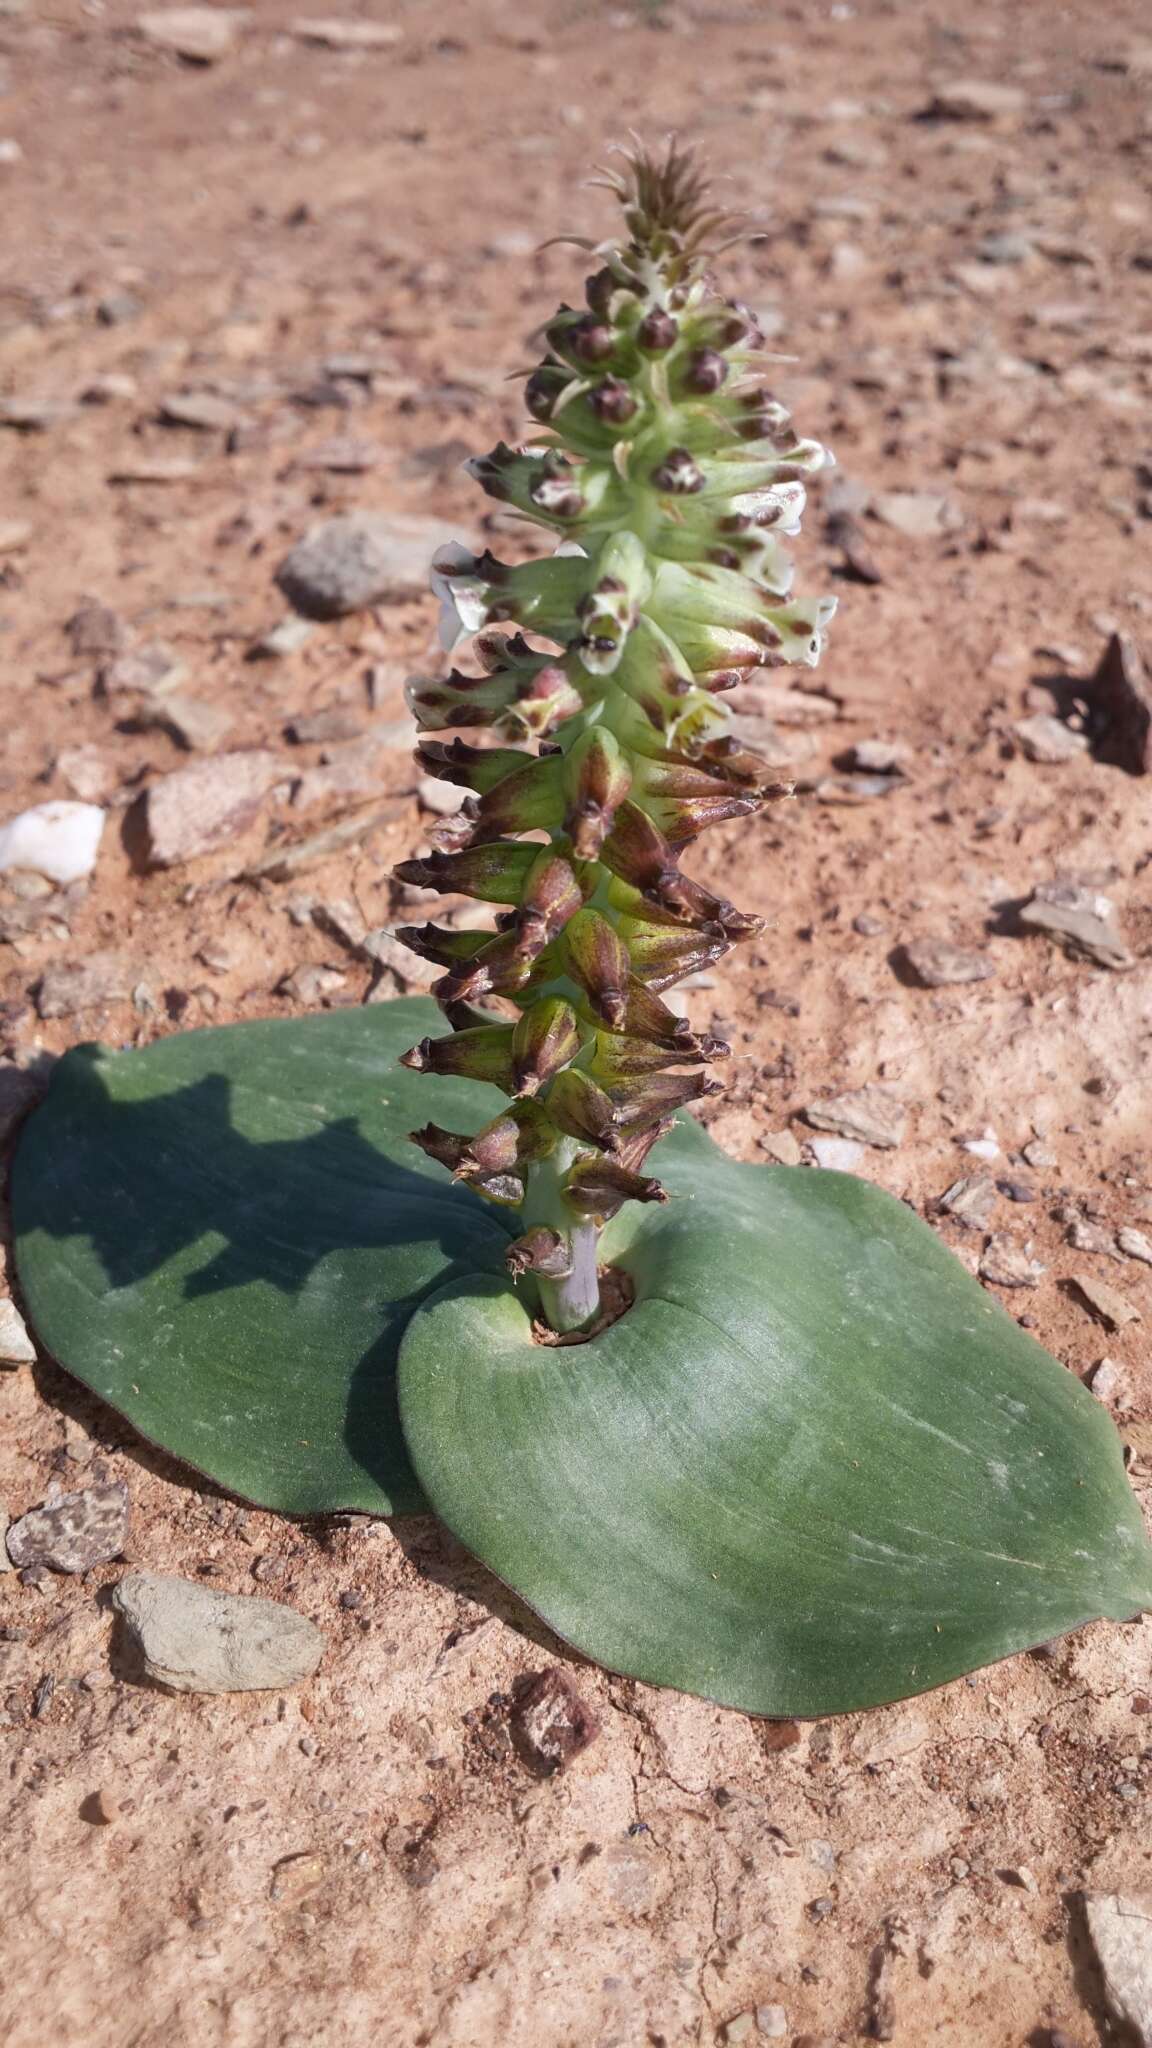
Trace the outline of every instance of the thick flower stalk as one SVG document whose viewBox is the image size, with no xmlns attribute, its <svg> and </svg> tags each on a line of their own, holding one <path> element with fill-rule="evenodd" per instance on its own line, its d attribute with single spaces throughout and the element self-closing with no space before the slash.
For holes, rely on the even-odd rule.
<svg viewBox="0 0 1152 2048">
<path fill-rule="evenodd" d="M 681 1106 L 720 1088 L 708 1070 L 729 1048 L 690 1029 L 660 995 L 762 925 L 680 869 L 679 855 L 708 824 L 745 817 L 781 788 L 732 734 L 723 694 L 753 668 L 816 663 L 834 599 L 791 599 L 792 570 L 780 538 L 798 532 L 807 476 L 830 460 L 818 442 L 798 440 L 756 368 L 763 341 L 750 311 L 718 296 L 706 269 L 710 244 L 723 226 L 690 155 L 673 146 L 659 162 L 638 151 L 609 180 L 623 204 L 628 241 L 595 250 L 603 263 L 586 282 L 587 311 L 562 307 L 546 330 L 548 354 L 527 380 L 527 407 L 542 430 L 520 449 L 501 444 L 468 466 L 488 494 L 561 537 L 553 555 L 514 566 L 450 545 L 433 562 L 447 650 L 474 633 L 482 673 L 411 681 L 408 698 L 422 731 L 487 727 L 510 746 L 424 739 L 417 755 L 424 770 L 470 792 L 434 852 L 397 869 L 400 879 L 497 905 L 493 932 L 423 926 L 398 935 L 445 971 L 434 992 L 452 1029 L 406 1054 L 408 1067 L 491 1081 L 510 1098 L 507 1108 L 473 1136 L 429 1126 L 413 1136 L 426 1152 L 490 1200 L 521 1209 L 523 1229 L 507 1255 L 512 1273 L 534 1272 L 548 1321 L 560 1332 L 581 1329 L 598 1314 L 598 1232 L 624 1202 L 666 1199 L 643 1163 Z"/>
</svg>

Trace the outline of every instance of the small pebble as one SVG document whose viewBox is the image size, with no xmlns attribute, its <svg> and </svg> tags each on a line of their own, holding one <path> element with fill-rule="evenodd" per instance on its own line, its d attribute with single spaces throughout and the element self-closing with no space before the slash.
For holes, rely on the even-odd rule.
<svg viewBox="0 0 1152 2048">
<path fill-rule="evenodd" d="M 1001 1149 L 998 1141 L 992 1129 L 987 1128 L 977 1137 L 960 1141 L 962 1149 L 971 1155 L 986 1161 L 992 1161 L 999 1157 Z"/>
<path fill-rule="evenodd" d="M 86 878 L 94 869 L 106 815 L 99 806 L 66 800 L 55 800 L 28 809 L 0 825 L 0 872 L 30 870 L 62 885 Z"/>
<path fill-rule="evenodd" d="M 1076 1249 L 1114 1258 L 1118 1257 L 1116 1240 L 1112 1231 L 1106 1226 L 1083 1216 L 1073 1215 L 1067 1234 L 1067 1242 Z"/>
<path fill-rule="evenodd" d="M 866 1155 L 866 1148 L 856 1141 L 837 1137 L 815 1136 L 808 1141 L 810 1151 L 818 1167 L 825 1170 L 853 1173 L 857 1171 Z"/>
<path fill-rule="evenodd" d="M 954 1182 L 939 1198 L 939 1209 L 953 1216 L 968 1229 L 985 1229 L 990 1225 L 996 1208 L 997 1186 L 986 1174 L 973 1174 Z"/>
<path fill-rule="evenodd" d="M 748 2010 L 735 2016 L 724 2024 L 720 2031 L 720 2040 L 730 2048 L 730 2044 L 749 2043 L 754 2040 L 757 2024 L 754 2014 Z"/>
<path fill-rule="evenodd" d="M 888 1087 L 870 1083 L 857 1090 L 809 1104 L 804 1111 L 807 1120 L 817 1128 L 860 1143 L 886 1149 L 898 1147 L 906 1133 L 907 1115 L 905 1107 Z"/>
<path fill-rule="evenodd" d="M 122 1810 L 120 1801 L 110 1789 L 102 1787 L 92 1794 L 85 1804 L 85 1818 L 99 1825 L 112 1825 L 120 1818 Z"/>
<path fill-rule="evenodd" d="M 563 1768 L 594 1741 L 599 1731 L 597 1722 L 566 1672 L 555 1666 L 522 1679 L 517 1687 L 510 1722 L 512 1736 L 520 1755 L 542 1775 L 549 1775 Z"/>
<path fill-rule="evenodd" d="M 1034 1287 L 1047 1269 L 1032 1257 L 1027 1248 L 1020 1248 L 1005 1236 L 993 1235 L 988 1241 L 979 1264 L 979 1276 L 995 1285 L 1009 1288 Z"/>
<path fill-rule="evenodd" d="M 250 651 L 253 656 L 274 659 L 286 658 L 300 651 L 316 631 L 312 622 L 294 615 L 288 615 L 264 633 L 254 644 Z"/>
<path fill-rule="evenodd" d="M 36 1351 L 23 1320 L 14 1303 L 6 1297 L 0 1297 L 0 1365 L 13 1366 L 35 1362 Z"/>
<path fill-rule="evenodd" d="M 800 1145 L 789 1129 L 778 1132 L 762 1134 L 757 1142 L 779 1165 L 796 1166 L 800 1164 L 803 1156 Z"/>
<path fill-rule="evenodd" d="M 1091 1275 L 1072 1275 L 1071 1284 L 1095 1316 L 1108 1327 L 1118 1331 L 1128 1324 L 1140 1320 L 1140 1313 L 1126 1298 Z"/>
<path fill-rule="evenodd" d="M 1027 1164 L 1035 1168 L 1054 1168 L 1058 1163 L 1057 1156 L 1043 1140 L 1036 1138 L 1023 1147 L 1022 1155 Z"/>
<path fill-rule="evenodd" d="M 23 1516 L 8 1529 L 7 1544 L 9 1555 L 16 1566 L 51 1569 L 68 1574 L 84 1572 L 119 1555 L 127 1539 L 130 1523 L 129 1493 L 123 1482 L 111 1482 L 64 1494 Z"/>
<path fill-rule="evenodd" d="M 452 816 L 462 808 L 467 796 L 467 791 L 459 786 L 435 777 L 424 777 L 418 782 L 417 793 L 420 804 L 425 809 L 441 816 Z"/>
</svg>

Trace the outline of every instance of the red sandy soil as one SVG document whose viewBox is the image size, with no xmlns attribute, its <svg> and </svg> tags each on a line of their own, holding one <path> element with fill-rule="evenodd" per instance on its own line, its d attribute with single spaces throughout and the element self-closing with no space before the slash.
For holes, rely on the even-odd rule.
<svg viewBox="0 0 1152 2048">
<path fill-rule="evenodd" d="M 9 1058 L 365 997 L 371 972 L 313 921 L 308 904 L 353 896 L 372 925 L 394 912 L 388 870 L 426 838 L 403 748 L 289 795 L 324 750 L 285 738 L 291 720 L 339 706 L 353 734 L 401 716 L 403 674 L 429 661 L 434 618 L 428 597 L 324 626 L 283 661 L 245 659 L 283 610 L 271 574 L 312 520 L 348 508 L 419 515 L 452 536 L 501 531 L 458 463 L 522 424 L 512 370 L 531 360 L 537 323 L 581 282 L 579 254 L 534 245 L 556 231 L 605 232 L 608 203 L 580 180 L 628 128 L 697 139 L 764 227 L 728 260 L 732 288 L 777 318 L 781 392 L 864 495 L 859 529 L 880 581 L 852 582 L 813 502 L 798 584 L 840 592 L 818 724 L 780 723 L 777 757 L 815 791 L 701 847 L 699 872 L 732 877 L 770 929 L 690 995 L 693 1017 L 727 1019 L 737 1053 L 712 1130 L 735 1155 L 761 1160 L 816 1099 L 880 1080 L 908 1107 L 907 1136 L 859 1168 L 923 1209 L 979 1163 L 962 1143 L 995 1132 L 994 1177 L 1028 1184 L 1030 1202 L 999 1195 L 995 1227 L 1045 1271 L 1003 1299 L 1075 1373 L 1112 1356 L 1124 1373 L 1134 1484 L 1149 1484 L 1148 1267 L 1070 1244 L 1076 1219 L 1152 1230 L 1146 1075 L 1152 1025 L 1149 783 L 1086 753 L 1059 765 L 1028 759 L 1016 723 L 1058 702 L 1042 679 L 1089 675 L 1113 627 L 1152 641 L 1152 43 L 1141 6 L 603 6 L 399 5 L 395 48 L 350 55 L 302 43 L 264 0 L 219 63 L 191 66 L 146 44 L 128 6 L 2 2 L 0 130 L 23 154 L 0 164 L 0 398 L 65 403 L 43 430 L 0 429 L 4 519 L 29 530 L 0 560 L 0 816 L 74 791 L 59 756 L 82 745 L 111 816 L 91 887 L 45 906 L 0 881 L 0 1029 Z M 1112 2040 L 1077 1895 L 1149 1884 L 1149 1623 L 1100 1627 L 891 1711 L 780 1731 L 572 1663 L 602 1734 L 560 1778 L 535 1781 L 509 1751 L 499 1694 L 564 1652 L 431 1523 L 290 1525 L 193 1486 L 48 1366 L 1 1375 L 0 1496 L 14 1515 L 100 1466 L 132 1489 L 131 1562 L 275 1594 L 321 1621 L 331 1646 L 317 1679 L 285 1696 L 169 1697 L 118 1675 L 101 1590 L 122 1568 L 3 1589 L 4 1851 L 1 2011 L 8 2048 L 381 2048 L 640 2048 L 712 2042 L 741 2013 L 783 2006 L 785 2038 L 985 2048 Z M 88 601 L 110 609 L 135 649 L 163 641 L 186 666 L 185 692 L 232 716 L 224 746 L 282 752 L 284 787 L 219 855 L 159 874 L 133 864 L 134 800 L 189 755 L 96 687 L 97 657 L 74 652 L 64 625 Z M 1108 893 L 1133 964 L 1117 973 L 1013 930 L 1002 909 L 1059 875 Z M 45 1021 L 35 995 L 46 969 L 112 952 L 129 963 L 124 996 Z M 890 794 L 841 805 L 818 787 L 856 743 L 900 741 L 907 774 Z M 936 990 L 910 985 L 897 949 L 927 935 L 986 952 L 990 979 Z M 346 848 L 285 883 L 245 878 L 269 848 L 362 814 L 376 821 Z M 1019 108 L 994 121 L 923 118 L 940 86 L 968 79 L 1018 87 Z M 234 434 L 159 423 L 161 402 L 182 390 L 225 396 L 245 418 Z M 866 509 L 881 491 L 946 498 L 944 531 L 910 539 Z M 1101 1277 L 1145 1318 L 1107 1332 L 1067 1283 Z M 375 465 L 352 476 L 306 466 L 334 435 L 375 443 Z M 183 481 L 116 484 L 114 474 L 154 461 L 191 463 Z M 371 379 L 333 379 L 324 362 L 351 353 L 376 360 Z M 973 1267 L 987 1237 L 933 1217 Z"/>
</svg>

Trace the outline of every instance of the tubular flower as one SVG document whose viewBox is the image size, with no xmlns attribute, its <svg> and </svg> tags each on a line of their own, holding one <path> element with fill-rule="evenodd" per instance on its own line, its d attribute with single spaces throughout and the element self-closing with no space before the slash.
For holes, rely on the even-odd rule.
<svg viewBox="0 0 1152 2048">
<path fill-rule="evenodd" d="M 597 1232 L 625 1201 L 663 1200 L 663 1189 L 639 1169 L 678 1107 L 719 1087 L 704 1068 L 729 1048 L 692 1032 L 659 995 L 761 924 L 679 870 L 678 853 L 711 823 L 743 817 L 783 790 L 731 734 L 723 694 L 751 668 L 818 661 L 834 599 L 795 597 L 783 538 L 799 531 L 806 477 L 831 460 L 818 442 L 799 439 L 757 369 L 762 340 L 751 312 L 719 296 L 707 270 L 710 241 L 725 225 L 690 154 L 673 145 L 658 159 L 638 149 L 608 181 L 623 204 L 627 237 L 599 248 L 583 311 L 563 306 L 545 330 L 549 352 L 527 380 L 526 405 L 540 431 L 520 449 L 502 444 L 467 467 L 486 492 L 560 538 L 553 555 L 511 566 L 453 543 L 437 552 L 432 573 L 447 652 L 473 635 L 482 673 L 412 679 L 407 696 L 423 733 L 488 726 L 503 745 L 422 739 L 421 768 L 468 791 L 459 820 L 437 851 L 398 869 L 400 878 L 498 905 L 491 934 L 422 926 L 400 936 L 445 972 L 434 991 L 453 1030 L 412 1049 L 409 1066 L 496 1083 L 512 1106 L 472 1139 L 429 1126 L 412 1136 L 431 1157 L 493 1201 L 521 1208 L 524 1229 L 508 1255 L 511 1272 L 534 1274 L 548 1318 L 560 1331 L 583 1328 L 598 1312 Z M 515 1005 L 516 1021 L 471 1006 L 494 996 Z"/>
</svg>

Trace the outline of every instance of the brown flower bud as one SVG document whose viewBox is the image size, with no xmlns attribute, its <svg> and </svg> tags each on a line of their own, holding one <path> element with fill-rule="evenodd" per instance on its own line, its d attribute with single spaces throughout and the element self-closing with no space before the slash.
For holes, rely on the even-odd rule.
<svg viewBox="0 0 1152 2048">
<path fill-rule="evenodd" d="M 458 738 L 448 743 L 421 737 L 416 749 L 417 763 L 428 775 L 461 785 L 479 794 L 484 794 L 508 775 L 522 769 L 525 764 L 524 754 L 516 749 L 474 747 Z"/>
<path fill-rule="evenodd" d="M 579 860 L 595 859 L 632 782 L 632 771 L 617 736 L 606 726 L 591 726 L 580 736 L 564 758 L 563 781 L 567 802 L 563 821 Z"/>
<path fill-rule="evenodd" d="M 524 879 L 516 916 L 516 928 L 526 953 L 533 958 L 582 906 L 583 895 L 580 883 L 570 861 L 551 846 L 543 848 L 529 847 L 527 851 L 536 856 Z"/>
<path fill-rule="evenodd" d="M 707 1072 L 683 1075 L 666 1073 L 633 1078 L 613 1084 L 609 1098 L 618 1111 L 618 1122 L 630 1131 L 660 1121 L 691 1100 L 709 1097 L 722 1092 L 722 1084 Z"/>
<path fill-rule="evenodd" d="M 623 919 L 618 929 L 631 961 L 632 972 L 650 988 L 658 991 L 710 966 L 729 949 L 722 936 L 708 937 L 694 930 L 655 925 L 634 919 Z"/>
<path fill-rule="evenodd" d="M 570 1066 L 557 1075 L 548 1091 L 545 1104 L 548 1116 L 560 1131 L 613 1153 L 618 1143 L 616 1127 L 624 1118 L 607 1094 L 585 1073 Z"/>
<path fill-rule="evenodd" d="M 512 753 L 503 757 L 516 763 L 512 770 L 481 797 L 473 824 L 473 843 L 479 844 L 512 834 L 547 828 L 559 822 L 563 802 L 561 762 L 559 758 L 527 759 L 521 754 Z"/>
<path fill-rule="evenodd" d="M 659 307 L 654 307 L 641 320 L 636 330 L 636 344 L 645 355 L 664 355 L 674 346 L 679 336 L 678 322 L 668 313 Z"/>
<path fill-rule="evenodd" d="M 690 798 L 649 798 L 645 800 L 649 813 L 662 829 L 670 845 L 677 849 L 691 842 L 703 830 L 712 825 L 755 813 L 758 807 L 758 798 L 727 791 L 714 796 Z"/>
<path fill-rule="evenodd" d="M 704 488 L 705 478 L 689 451 L 683 447 L 677 447 L 670 450 L 651 473 L 651 482 L 658 491 L 679 495 L 694 495 Z"/>
<path fill-rule="evenodd" d="M 546 997 L 530 1003 L 509 1032 L 509 1060 L 512 1082 L 508 1092 L 521 1096 L 533 1096 L 577 1054 L 581 1042 L 577 1018 L 569 1003 L 558 997 Z"/>
<path fill-rule="evenodd" d="M 617 1032 L 598 1032 L 594 1037 L 587 1071 L 609 1092 L 620 1081 L 663 1071 L 674 1066 L 698 1063 L 728 1056 L 730 1049 L 724 1041 L 711 1037 L 691 1037 L 687 1044 L 682 1042 L 673 1047 L 642 1038 L 626 1036 Z"/>
<path fill-rule="evenodd" d="M 424 1127 L 408 1134 L 410 1142 L 414 1143 L 429 1157 L 455 1174 L 459 1171 L 462 1159 L 466 1156 L 470 1141 L 466 1135 L 450 1132 L 434 1124 L 430 1123 Z"/>
<path fill-rule="evenodd" d="M 567 1244 L 558 1232 L 546 1226 L 538 1225 L 531 1228 L 509 1246 L 505 1254 L 505 1264 L 510 1273 L 517 1278 L 529 1271 L 547 1278 L 564 1278 L 571 1270 L 571 1261 Z"/>
<path fill-rule="evenodd" d="M 632 971 L 628 948 L 615 928 L 600 912 L 585 908 L 578 912 L 565 927 L 563 938 L 564 963 L 571 975 L 586 992 L 596 1015 L 611 1028 L 615 1028 L 624 1016 L 627 1005 L 626 991 Z"/>
<path fill-rule="evenodd" d="M 606 425 L 623 425 L 632 420 L 638 409 L 638 401 L 626 382 L 610 376 L 588 393 L 588 404 L 597 419 Z"/>
<path fill-rule="evenodd" d="M 584 710 L 583 701 L 559 663 L 546 663 L 524 678 L 507 706 L 501 722 L 504 727 L 528 738 L 540 738 L 554 731 L 567 720 Z"/>
<path fill-rule="evenodd" d="M 616 339 L 613 329 L 591 312 L 578 315 L 565 308 L 549 325 L 545 331 L 549 347 L 556 355 L 578 367 L 606 362 L 615 352 Z"/>
<path fill-rule="evenodd" d="M 689 357 L 674 380 L 674 389 L 687 395 L 704 396 L 713 394 L 721 388 L 729 375 L 729 366 L 723 355 L 713 348 L 704 347 L 696 350 Z"/>
<path fill-rule="evenodd" d="M 482 944 L 472 955 L 449 963 L 445 979 L 436 983 L 432 992 L 446 1012 L 461 1002 L 472 1002 L 491 994 L 510 996 L 523 989 L 532 972 L 535 955 L 530 952 L 517 928 L 495 934 L 479 933 Z"/>
<path fill-rule="evenodd" d="M 491 935 L 484 931 L 460 931 L 428 923 L 421 927 L 397 927 L 394 937 L 419 957 L 454 972 L 466 973 L 475 956 L 490 942 Z"/>
<path fill-rule="evenodd" d="M 541 364 L 529 377 L 525 386 L 525 402 L 530 415 L 541 424 L 549 423 L 556 399 L 571 381 L 571 372 L 563 365 Z"/>
<path fill-rule="evenodd" d="M 456 1030 L 452 1035 L 436 1039 L 425 1038 L 400 1057 L 400 1064 L 413 1071 L 455 1075 L 491 1083 L 509 1093 L 519 1092 L 513 1086 L 513 1026 L 485 1025 Z"/>
<path fill-rule="evenodd" d="M 619 283 L 612 269 L 606 265 L 585 279 L 585 296 L 589 307 L 596 316 L 606 320 L 610 313 L 612 299 L 619 288 Z"/>
<path fill-rule="evenodd" d="M 626 1007 L 619 1028 L 624 1035 L 648 1040 L 671 1050 L 683 1049 L 690 1052 L 700 1044 L 686 1019 L 680 1017 L 660 1000 L 658 996 L 634 976 L 630 981 L 626 993 Z"/>
<path fill-rule="evenodd" d="M 606 1220 L 617 1213 L 626 1201 L 667 1202 L 667 1193 L 658 1180 L 640 1175 L 611 1160 L 603 1159 L 579 1163 L 569 1174 L 565 1183 L 565 1196 L 571 1207 L 579 1214 Z"/>
<path fill-rule="evenodd" d="M 442 893 L 463 893 L 485 901 L 514 905 L 522 901 L 529 877 L 538 858 L 539 848 L 513 841 L 497 841 L 448 854 L 436 852 L 398 864 L 393 873 L 401 881 L 432 888 Z"/>
</svg>

